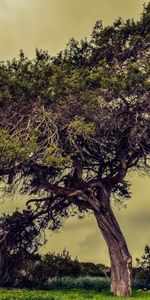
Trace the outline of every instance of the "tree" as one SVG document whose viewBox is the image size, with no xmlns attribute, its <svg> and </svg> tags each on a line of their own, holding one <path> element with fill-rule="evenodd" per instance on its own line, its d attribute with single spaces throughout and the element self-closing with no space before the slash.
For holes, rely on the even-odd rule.
<svg viewBox="0 0 150 300">
<path fill-rule="evenodd" d="M 136 260 L 137 262 L 137 266 L 139 269 L 139 278 L 143 280 L 147 280 L 148 284 L 150 280 L 150 246 L 146 245 L 144 251 L 144 255 L 140 258 L 142 259 L 137 258 Z"/>
<path fill-rule="evenodd" d="M 58 278 L 66 276 L 79 276 L 81 272 L 81 266 L 80 262 L 76 259 L 72 260 L 70 255 L 68 251 L 65 250 L 61 253 L 57 253 L 59 254 L 53 253 L 47 253 L 46 255 L 42 256 L 40 260 L 34 265 L 31 272 L 29 276 L 32 286 L 36 286 L 37 287 L 45 285 L 43 284 L 48 284 L 48 280 L 51 278 L 58 277 Z"/>
<path fill-rule="evenodd" d="M 52 231 L 62 225 L 64 219 L 79 212 L 81 218 L 87 210 L 92 212 L 108 246 L 111 264 L 111 291 L 114 295 L 129 296 L 131 292 L 131 283 L 132 261 L 126 242 L 113 212 L 112 207 L 113 202 L 122 203 L 123 199 L 130 196 L 129 185 L 125 176 L 129 170 L 138 170 L 143 173 L 149 171 L 150 137 L 150 104 L 148 96 L 149 90 L 149 62 L 148 58 L 150 18 L 150 3 L 144 9 L 140 21 L 129 20 L 125 22 L 119 18 L 112 26 L 103 27 L 102 22 L 97 22 L 93 30 L 90 42 L 86 40 L 79 43 L 72 39 L 65 50 L 54 57 L 50 57 L 48 53 L 37 50 L 35 59 L 31 62 L 21 50 L 19 60 L 14 60 L 1 64 L 0 131 L 0 148 L 1 152 L 0 163 L 0 177 L 3 182 L 4 192 L 19 190 L 29 195 L 27 206 L 34 220 L 42 217 Z"/>
<path fill-rule="evenodd" d="M 23 213 L 16 211 L 11 215 L 5 215 L 0 218 L 0 242 L 1 246 L 0 251 L 0 285 L 3 286 L 15 285 L 24 279 L 25 281 L 27 267 L 30 262 L 35 260 L 38 256 L 37 251 L 43 239 L 44 243 L 44 239 L 42 238 L 41 231 L 44 227 L 44 220 L 38 220 L 38 223 L 33 219 L 31 213 L 28 211 L 24 210 Z"/>
</svg>

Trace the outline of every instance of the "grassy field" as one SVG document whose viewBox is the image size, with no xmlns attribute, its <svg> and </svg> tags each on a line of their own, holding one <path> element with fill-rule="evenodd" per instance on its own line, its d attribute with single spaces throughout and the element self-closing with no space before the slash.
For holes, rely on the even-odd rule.
<svg viewBox="0 0 150 300">
<path fill-rule="evenodd" d="M 94 300 L 111 300 L 120 299 L 124 300 L 127 298 L 119 297 L 113 297 L 106 292 L 102 292 L 90 291 L 80 290 L 60 291 L 45 291 L 29 290 L 9 289 L 0 289 L 0 300 L 87 300 L 91 299 Z M 133 296 L 130 298 L 140 300 L 145 299 L 150 300 L 150 292 L 134 292 Z"/>
</svg>

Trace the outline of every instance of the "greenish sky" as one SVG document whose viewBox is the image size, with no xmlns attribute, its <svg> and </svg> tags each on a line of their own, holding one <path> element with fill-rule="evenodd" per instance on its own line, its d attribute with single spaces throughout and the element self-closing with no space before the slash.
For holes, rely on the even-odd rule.
<svg viewBox="0 0 150 300">
<path fill-rule="evenodd" d="M 0 0 L 0 61 L 17 57 L 20 49 L 24 50 L 27 56 L 33 58 L 36 46 L 40 49 L 48 50 L 52 55 L 64 48 L 68 40 L 72 37 L 79 39 L 89 37 L 96 20 L 101 19 L 105 25 L 111 23 L 120 16 L 125 19 L 130 18 L 138 18 L 142 10 L 142 4 L 149 1 L 137 0 L 43 0 Z M 99 262 L 108 264 L 109 260 L 106 246 L 103 240 L 93 217 L 88 217 L 81 221 L 75 218 L 67 221 L 62 229 L 59 233 L 47 232 L 48 242 L 43 251 L 61 251 L 65 247 L 70 250 L 73 256 L 78 256 L 79 260 Z M 127 208 L 119 211 L 115 209 L 117 216 L 127 240 L 133 258 L 142 254 L 145 243 L 150 244 L 150 185 L 149 178 L 135 175 L 134 177 L 130 178 L 132 182 L 132 198 L 128 203 Z M 15 199 L 7 199 L 0 205 L 1 211 L 12 211 L 17 206 L 22 206 L 24 201 L 17 198 Z"/>
</svg>

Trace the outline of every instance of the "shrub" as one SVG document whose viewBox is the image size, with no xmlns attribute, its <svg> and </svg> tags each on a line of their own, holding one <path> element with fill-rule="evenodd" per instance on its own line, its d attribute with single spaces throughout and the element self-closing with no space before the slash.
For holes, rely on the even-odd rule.
<svg viewBox="0 0 150 300">
<path fill-rule="evenodd" d="M 86 276 L 84 277 L 81 276 L 77 278 L 71 277 L 57 277 L 49 279 L 47 283 L 42 288 L 49 290 L 54 289 L 62 289 L 66 290 L 75 289 L 81 289 L 92 290 L 101 291 L 108 288 L 110 284 L 110 280 L 105 278 L 95 277 Z"/>
</svg>

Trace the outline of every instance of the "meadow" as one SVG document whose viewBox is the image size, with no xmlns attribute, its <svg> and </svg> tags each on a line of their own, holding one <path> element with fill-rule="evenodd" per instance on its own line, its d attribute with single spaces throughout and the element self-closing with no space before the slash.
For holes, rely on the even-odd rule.
<svg viewBox="0 0 150 300">
<path fill-rule="evenodd" d="M 128 298 L 120 297 L 114 297 L 110 295 L 107 291 L 101 292 L 94 291 L 80 290 L 61 291 L 60 290 L 56 291 L 57 290 L 50 291 L 32 290 L 12 289 L 0 289 L 0 300 L 84 300 L 88 299 L 97 300 L 117 300 L 121 299 L 124 300 Z M 149 300 L 150 298 L 150 292 L 138 291 L 140 292 L 134 292 L 132 297 L 130 298 L 133 299 L 142 300 L 146 299 Z"/>
<path fill-rule="evenodd" d="M 110 287 L 110 280 L 107 278 L 103 278 L 86 276 L 84 277 L 80 277 L 76 278 L 70 277 L 62 277 L 50 279 L 47 284 L 35 289 L 30 287 L 30 289 L 24 288 L 0 288 L 0 300 L 84 300 L 88 299 L 99 300 L 110 300 L 127 299 L 122 297 L 114 297 L 109 293 Z M 140 300 L 145 299 L 150 300 L 150 293 L 149 285 L 146 284 L 146 282 L 141 282 L 135 281 L 133 284 L 133 289 L 134 291 L 131 300 L 134 299 Z M 147 288 L 149 291 L 142 291 Z"/>
</svg>

